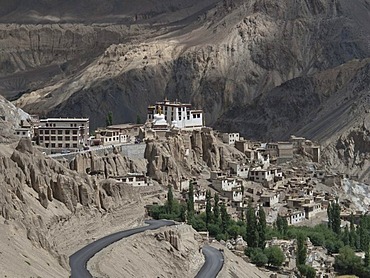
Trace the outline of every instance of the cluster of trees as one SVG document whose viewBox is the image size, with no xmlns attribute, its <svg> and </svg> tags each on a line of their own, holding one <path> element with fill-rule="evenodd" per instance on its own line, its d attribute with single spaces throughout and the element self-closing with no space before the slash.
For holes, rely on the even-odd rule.
<svg viewBox="0 0 370 278">
<path fill-rule="evenodd" d="M 340 253 L 335 259 L 335 270 L 341 274 L 354 274 L 360 277 L 370 277 L 370 216 L 362 216 L 356 228 L 353 214 L 349 224 L 343 230 L 341 226 L 340 213 L 341 209 L 338 201 L 331 203 L 328 208 L 328 225 L 321 224 L 314 227 L 304 227 L 288 226 L 287 220 L 279 215 L 272 228 L 266 225 L 266 216 L 263 208 L 255 209 L 249 204 L 247 208 L 245 220 L 233 221 L 227 211 L 224 203 L 219 204 L 219 196 L 215 193 L 213 203 L 210 190 L 206 194 L 206 209 L 204 213 L 196 214 L 194 210 L 194 189 L 191 183 L 189 189 L 189 196 L 186 203 L 181 204 L 173 197 L 172 186 L 168 187 L 167 200 L 164 206 L 157 205 L 151 206 L 150 215 L 156 219 L 172 219 L 178 221 L 186 221 L 198 231 L 207 231 L 218 240 L 226 240 L 241 235 L 247 242 L 248 248 L 245 252 L 251 259 L 251 261 L 259 266 L 267 265 L 279 267 L 284 261 L 284 255 L 279 247 L 273 247 L 265 248 L 265 241 L 274 237 L 282 239 L 297 239 L 297 265 L 301 274 L 306 277 L 315 277 L 315 270 L 305 264 L 307 253 L 305 239 L 309 237 L 313 245 L 325 247 L 329 253 Z M 355 251 L 365 251 L 365 258 L 363 259 L 355 255 Z"/>
<path fill-rule="evenodd" d="M 280 247 L 276 246 L 272 246 L 267 248 L 251 247 L 250 247 L 245 250 L 245 254 L 250 258 L 251 262 L 257 265 L 258 266 L 265 266 L 266 264 L 270 266 L 276 267 L 280 267 L 284 262 L 285 261 L 285 257 L 283 252 Z"/>
</svg>

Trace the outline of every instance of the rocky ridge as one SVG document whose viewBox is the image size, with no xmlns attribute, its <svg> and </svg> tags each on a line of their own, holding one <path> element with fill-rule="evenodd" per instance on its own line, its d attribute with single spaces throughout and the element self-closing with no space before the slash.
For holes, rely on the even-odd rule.
<svg viewBox="0 0 370 278">
<path fill-rule="evenodd" d="M 161 141 L 153 140 L 147 142 L 145 153 L 145 157 L 148 162 L 147 171 L 147 175 L 164 185 L 172 184 L 178 186 L 183 179 L 190 179 L 193 175 L 198 176 L 204 170 L 228 169 L 228 161 L 241 161 L 245 160 L 245 155 L 237 150 L 233 147 L 222 143 L 216 136 L 212 130 L 208 128 L 204 128 L 201 130 L 195 130 L 191 132 L 178 133 L 174 132 L 165 140 Z"/>
</svg>

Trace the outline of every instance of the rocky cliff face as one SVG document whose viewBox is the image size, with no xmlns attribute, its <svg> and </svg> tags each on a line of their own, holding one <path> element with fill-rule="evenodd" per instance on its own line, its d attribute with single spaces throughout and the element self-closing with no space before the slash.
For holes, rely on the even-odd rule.
<svg viewBox="0 0 370 278">
<path fill-rule="evenodd" d="M 204 129 L 201 131 L 194 131 L 191 133 L 175 134 L 162 141 L 148 141 L 145 152 L 145 157 L 148 161 L 147 174 L 151 177 L 164 185 L 172 184 L 177 189 L 182 179 L 190 179 L 193 175 L 197 176 L 204 170 L 208 170 L 227 169 L 229 161 L 244 161 L 246 156 L 231 146 L 223 144 L 214 134 L 210 129 Z"/>
<path fill-rule="evenodd" d="M 20 226 L 19 230 L 25 230 L 28 238 L 32 243 L 45 249 L 59 259 L 59 263 L 68 270 L 68 259 L 67 254 L 60 255 L 57 246 L 62 243 L 55 241 L 55 237 L 50 237 L 50 233 L 53 233 L 54 227 L 63 219 L 73 218 L 74 215 L 86 210 L 88 214 L 103 212 L 110 212 L 129 203 L 140 202 L 140 195 L 131 188 L 119 186 L 113 181 L 107 180 L 100 182 L 96 179 L 69 169 L 51 158 L 47 158 L 42 154 L 33 148 L 29 140 L 22 139 L 10 157 L 1 153 L 0 160 L 0 191 L 0 216 L 11 225 Z"/>
</svg>

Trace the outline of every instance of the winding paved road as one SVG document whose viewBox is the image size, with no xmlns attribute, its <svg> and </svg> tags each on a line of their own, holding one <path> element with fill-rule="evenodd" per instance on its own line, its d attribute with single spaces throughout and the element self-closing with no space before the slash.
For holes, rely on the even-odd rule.
<svg viewBox="0 0 370 278">
<path fill-rule="evenodd" d="M 87 263 L 95 254 L 111 244 L 117 241 L 135 234 L 148 230 L 154 230 L 164 226 L 171 226 L 176 224 L 172 221 L 164 220 L 149 220 L 144 222 L 150 225 L 146 226 L 140 227 L 119 232 L 109 235 L 91 243 L 78 251 L 69 257 L 69 262 L 71 269 L 71 278 L 92 278 L 92 276 L 87 269 Z M 206 245 L 201 249 L 205 257 L 205 262 L 204 264 L 196 276 L 196 278 L 215 278 L 223 266 L 224 259 L 222 253 L 217 249 Z"/>
<path fill-rule="evenodd" d="M 204 264 L 198 273 L 195 277 L 196 278 L 216 278 L 223 266 L 224 260 L 223 255 L 219 250 L 213 247 L 206 245 L 202 248 L 203 253 L 205 257 L 205 262 Z"/>
<path fill-rule="evenodd" d="M 94 256 L 95 254 L 111 244 L 126 237 L 148 230 L 154 230 L 164 226 L 168 226 L 175 225 L 174 221 L 160 220 L 149 220 L 144 222 L 150 225 L 131 229 L 119 232 L 109 235 L 91 243 L 70 256 L 69 262 L 71 269 L 71 278 L 91 278 L 92 276 L 87 269 L 87 264 L 88 260 Z"/>
</svg>

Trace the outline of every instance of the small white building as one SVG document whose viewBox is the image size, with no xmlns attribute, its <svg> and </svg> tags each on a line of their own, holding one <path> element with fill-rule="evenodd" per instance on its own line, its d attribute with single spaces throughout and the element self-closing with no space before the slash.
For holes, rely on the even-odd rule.
<svg viewBox="0 0 370 278">
<path fill-rule="evenodd" d="M 279 203 L 279 200 L 280 194 L 275 192 L 270 192 L 272 193 L 265 193 L 261 195 L 260 200 L 264 207 L 271 207 Z"/>
<path fill-rule="evenodd" d="M 313 217 L 318 213 L 322 211 L 322 208 L 321 203 L 311 202 L 312 203 L 302 205 L 303 210 L 304 208 L 305 214 L 307 219 L 311 219 Z"/>
<path fill-rule="evenodd" d="M 191 110 L 191 104 L 180 103 L 179 101 L 171 102 L 166 99 L 164 101 L 156 102 L 155 106 L 148 106 L 147 122 L 153 122 L 155 114 L 163 114 L 166 121 L 169 126 L 181 129 L 192 129 L 196 128 L 199 129 L 204 126 L 203 121 L 203 110 Z"/>
<path fill-rule="evenodd" d="M 248 178 L 249 176 L 249 165 L 241 163 L 235 162 L 229 162 L 229 166 L 231 169 L 231 173 L 236 175 L 237 176 L 241 178 Z"/>
<path fill-rule="evenodd" d="M 223 143 L 231 145 L 235 144 L 236 141 L 239 141 L 240 137 L 239 133 L 222 133 L 222 139 Z"/>
<path fill-rule="evenodd" d="M 251 169 L 249 172 L 249 179 L 252 181 L 264 183 L 269 183 L 273 181 L 274 179 L 274 172 L 273 170 L 269 170 L 257 168 L 258 169 L 254 168 L 256 169 Z"/>
<path fill-rule="evenodd" d="M 212 181 L 212 185 L 214 189 L 220 192 L 225 191 L 231 191 L 236 188 L 240 188 L 242 185 L 242 181 L 234 178 L 221 177 L 213 180 Z"/>
<path fill-rule="evenodd" d="M 98 129 L 97 131 L 96 129 L 95 139 L 99 141 L 101 145 L 109 145 L 123 143 L 128 143 L 129 141 L 129 137 L 127 134 L 123 134 L 119 131 L 117 130 L 103 129 Z"/>
<path fill-rule="evenodd" d="M 22 128 L 17 128 L 15 129 L 15 133 L 18 137 L 25 138 L 30 138 L 31 140 L 32 136 L 32 132 L 30 128 L 24 128 L 20 127 Z"/>
<path fill-rule="evenodd" d="M 151 178 L 139 173 L 128 173 L 127 175 L 121 176 L 112 176 L 108 177 L 124 183 L 131 185 L 135 187 L 144 186 L 152 186 L 153 184 Z"/>
<path fill-rule="evenodd" d="M 200 190 L 194 190 L 194 202 L 201 202 L 206 200 L 206 190 L 202 189 L 198 189 Z"/>
<path fill-rule="evenodd" d="M 305 220 L 306 220 L 305 210 L 297 210 L 296 211 L 288 212 L 289 213 L 285 216 L 287 220 L 288 224 L 288 225 L 292 225 L 297 224 Z"/>
</svg>

